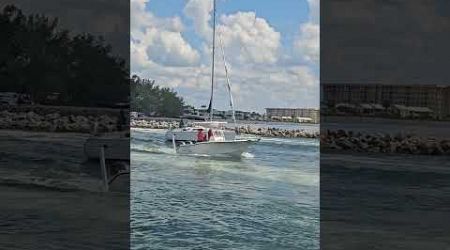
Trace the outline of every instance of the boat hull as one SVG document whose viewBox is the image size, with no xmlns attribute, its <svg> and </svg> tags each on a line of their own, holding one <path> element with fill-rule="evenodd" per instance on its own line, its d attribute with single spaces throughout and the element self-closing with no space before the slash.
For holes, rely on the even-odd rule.
<svg viewBox="0 0 450 250">
<path fill-rule="evenodd" d="M 244 152 L 248 152 L 248 148 L 260 139 L 247 139 L 245 140 L 223 141 L 200 142 L 198 143 L 181 145 L 177 148 L 177 152 L 181 154 L 199 155 L 212 156 L 227 157 L 240 158 Z"/>
</svg>

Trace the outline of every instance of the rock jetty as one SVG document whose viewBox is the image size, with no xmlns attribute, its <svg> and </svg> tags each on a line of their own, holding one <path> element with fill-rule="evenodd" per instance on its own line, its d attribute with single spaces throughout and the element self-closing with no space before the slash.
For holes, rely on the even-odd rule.
<svg viewBox="0 0 450 250">
<path fill-rule="evenodd" d="M 256 128 L 249 126 L 242 126 L 236 129 L 238 133 L 249 134 L 261 136 L 266 137 L 272 137 L 295 138 L 319 138 L 319 132 L 311 133 L 301 129 L 295 130 L 290 130 L 274 128 Z M 179 127 L 179 121 L 151 120 L 131 120 L 131 127 L 139 128 L 162 129 L 166 129 Z"/>
<path fill-rule="evenodd" d="M 313 133 L 307 132 L 304 130 L 300 129 L 294 130 L 290 130 L 275 128 L 253 128 L 249 126 L 242 126 L 237 129 L 240 133 L 256 135 L 266 137 L 272 137 L 293 138 L 319 138 L 319 132 Z"/>
<path fill-rule="evenodd" d="M 55 111 L 51 113 L 41 114 L 31 111 L 23 112 L 11 112 L 7 110 L 0 111 L 0 129 L 14 129 L 51 132 L 74 132 L 89 133 L 94 131 L 99 132 L 112 132 L 118 130 L 118 118 L 111 115 L 102 114 L 96 115 L 68 114 L 62 114 L 59 112 Z"/>
<path fill-rule="evenodd" d="M 423 155 L 450 155 L 450 140 L 431 138 L 426 138 L 414 135 L 398 133 L 399 134 L 394 135 L 378 133 L 370 134 L 357 133 L 350 131 L 339 130 L 335 131 L 327 131 L 321 135 L 321 148 L 326 150 L 359 152 L 376 153 L 408 154 Z"/>
</svg>

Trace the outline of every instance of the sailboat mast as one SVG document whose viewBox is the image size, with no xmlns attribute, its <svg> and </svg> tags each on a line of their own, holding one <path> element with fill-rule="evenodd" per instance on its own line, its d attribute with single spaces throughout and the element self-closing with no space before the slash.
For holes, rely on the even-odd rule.
<svg viewBox="0 0 450 250">
<path fill-rule="evenodd" d="M 234 107 L 234 103 L 231 89 L 231 85 L 228 74 L 228 69 L 227 65 L 224 51 L 223 46 L 222 37 L 220 32 L 219 34 L 219 38 L 220 46 L 222 54 L 222 58 L 224 63 L 225 73 L 227 82 L 227 86 L 229 93 L 230 101 L 230 105 L 232 112 L 232 119 L 236 127 L 235 111 Z"/>
<path fill-rule="evenodd" d="M 211 82 L 211 95 L 209 107 L 210 115 L 210 119 L 212 122 L 213 118 L 213 103 L 214 87 L 214 83 L 215 63 L 215 43 L 216 15 L 216 0 L 213 0 L 213 30 L 212 49 L 212 63 Z"/>
</svg>

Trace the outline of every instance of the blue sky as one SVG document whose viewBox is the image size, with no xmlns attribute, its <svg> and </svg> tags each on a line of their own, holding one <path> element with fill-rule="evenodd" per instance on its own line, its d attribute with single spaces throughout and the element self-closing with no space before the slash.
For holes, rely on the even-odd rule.
<svg viewBox="0 0 450 250">
<path fill-rule="evenodd" d="M 263 112 L 265 107 L 318 107 L 319 99 L 319 68 L 318 55 L 319 51 L 318 0 L 217 0 L 217 27 L 222 36 L 235 98 L 239 109 Z M 172 87 L 184 97 L 187 103 L 196 106 L 203 104 L 209 99 L 210 69 L 210 49 L 212 0 L 131 0 L 131 14 L 132 18 L 131 31 L 131 72 L 144 77 L 155 79 L 157 84 Z M 216 79 L 218 83 L 216 108 L 228 109 L 224 83 L 223 63 L 220 59 L 221 54 L 216 53 Z M 225 21 L 221 20 L 222 15 Z"/>
</svg>

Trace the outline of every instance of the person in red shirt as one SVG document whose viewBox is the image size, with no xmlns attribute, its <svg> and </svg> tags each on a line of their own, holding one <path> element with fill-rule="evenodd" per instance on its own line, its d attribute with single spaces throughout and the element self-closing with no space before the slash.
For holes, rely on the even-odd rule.
<svg viewBox="0 0 450 250">
<path fill-rule="evenodd" d="M 199 129 L 197 135 L 197 141 L 200 142 L 206 141 L 206 136 L 204 132 L 203 133 L 203 129 Z"/>
</svg>

